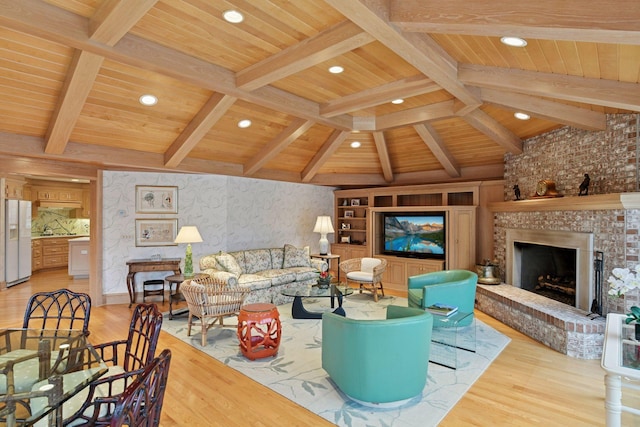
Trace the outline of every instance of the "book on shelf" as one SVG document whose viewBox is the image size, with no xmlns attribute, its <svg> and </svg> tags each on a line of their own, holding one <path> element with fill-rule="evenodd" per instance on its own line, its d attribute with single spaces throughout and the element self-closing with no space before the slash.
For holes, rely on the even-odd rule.
<svg viewBox="0 0 640 427">
<path fill-rule="evenodd" d="M 436 303 L 427 307 L 426 310 L 431 313 L 437 315 L 443 316 L 447 316 L 447 317 L 452 315 L 458 311 L 458 307 L 440 303 Z"/>
</svg>

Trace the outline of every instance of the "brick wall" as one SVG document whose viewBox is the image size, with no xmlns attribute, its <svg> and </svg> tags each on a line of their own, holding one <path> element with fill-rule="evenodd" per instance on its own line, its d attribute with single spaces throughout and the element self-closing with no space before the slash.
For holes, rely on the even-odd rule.
<svg viewBox="0 0 640 427">
<path fill-rule="evenodd" d="M 559 194 L 577 197 L 584 173 L 588 173 L 591 179 L 590 194 L 601 194 L 638 191 L 637 152 L 637 114 L 607 115 L 607 130 L 594 132 L 567 127 L 524 141 L 522 155 L 505 155 L 505 200 L 514 200 L 512 186 L 518 184 L 524 199 L 534 194 L 537 182 L 542 179 L 554 179 Z M 640 295 L 628 296 L 626 305 L 624 299 L 608 298 L 606 280 L 613 268 L 623 266 L 632 267 L 638 264 L 640 252 L 640 210 L 601 210 L 589 211 L 521 212 L 517 213 L 505 212 L 496 213 L 494 219 L 494 254 L 504 272 L 506 228 L 518 228 L 573 231 L 594 233 L 594 249 L 604 253 L 603 296 L 603 305 L 606 312 L 624 312 L 630 303 L 640 304 Z"/>
</svg>

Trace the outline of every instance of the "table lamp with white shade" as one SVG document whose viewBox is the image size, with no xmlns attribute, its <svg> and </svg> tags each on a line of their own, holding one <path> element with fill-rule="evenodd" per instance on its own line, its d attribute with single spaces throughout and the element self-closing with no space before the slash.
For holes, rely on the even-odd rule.
<svg viewBox="0 0 640 427">
<path fill-rule="evenodd" d="M 192 254 L 191 243 L 198 243 L 203 241 L 201 236 L 196 226 L 182 226 L 179 231 L 178 235 L 174 241 L 176 243 L 187 243 L 185 258 L 185 263 L 183 275 L 186 277 L 194 277 L 193 269 Z"/>
<path fill-rule="evenodd" d="M 321 237 L 319 242 L 321 255 L 327 255 L 329 247 L 329 243 L 327 237 L 327 233 L 334 233 L 334 231 L 331 220 L 331 216 L 318 216 L 313 232 L 321 233 Z"/>
</svg>

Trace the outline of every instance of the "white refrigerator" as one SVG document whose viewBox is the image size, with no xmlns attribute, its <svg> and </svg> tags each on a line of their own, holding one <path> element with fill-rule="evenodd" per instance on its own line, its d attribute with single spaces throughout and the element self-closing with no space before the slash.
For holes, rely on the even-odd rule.
<svg viewBox="0 0 640 427">
<path fill-rule="evenodd" d="M 15 285 L 27 281 L 30 277 L 32 272 L 31 237 L 31 202 L 19 200 L 7 200 L 5 218 L 6 218 L 5 231 L 6 240 L 5 255 L 5 271 L 7 286 Z"/>
</svg>

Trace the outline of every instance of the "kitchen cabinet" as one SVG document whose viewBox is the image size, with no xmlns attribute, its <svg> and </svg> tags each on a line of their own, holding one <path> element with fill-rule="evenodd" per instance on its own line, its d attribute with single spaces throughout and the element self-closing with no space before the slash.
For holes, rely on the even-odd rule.
<svg viewBox="0 0 640 427">
<path fill-rule="evenodd" d="M 36 271 L 42 269 L 42 241 L 39 239 L 32 239 L 32 271 Z"/>
<path fill-rule="evenodd" d="M 68 263 L 68 237 L 54 237 L 52 238 L 46 238 L 40 239 L 42 242 L 42 269 L 51 268 L 67 267 Z"/>
<path fill-rule="evenodd" d="M 50 188 L 44 187 L 40 187 L 36 189 L 36 201 L 47 201 L 70 202 L 82 202 L 82 190 L 78 189 Z"/>
<path fill-rule="evenodd" d="M 25 182 L 8 178 L 5 181 L 5 196 L 7 199 L 22 200 L 26 200 L 25 195 L 24 186 L 25 188 Z"/>
</svg>

